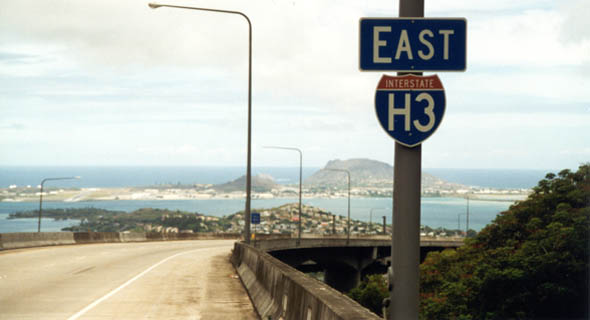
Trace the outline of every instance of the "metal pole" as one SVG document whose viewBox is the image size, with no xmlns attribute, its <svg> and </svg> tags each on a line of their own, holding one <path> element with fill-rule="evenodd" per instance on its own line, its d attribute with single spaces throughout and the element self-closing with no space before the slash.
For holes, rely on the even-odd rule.
<svg viewBox="0 0 590 320">
<path fill-rule="evenodd" d="M 44 182 L 47 180 L 43 179 L 41 183 L 40 194 L 39 212 L 38 219 L 38 233 L 40 233 L 41 227 L 42 208 L 42 204 L 43 188 Z"/>
<path fill-rule="evenodd" d="M 393 228 L 392 245 L 392 264 L 394 275 L 394 282 L 391 294 L 391 304 L 390 319 L 418 319 L 419 277 L 420 242 L 419 232 L 420 226 L 420 202 L 421 168 L 421 145 L 414 148 L 408 148 L 396 142 L 395 149 L 395 180 Z"/>
<path fill-rule="evenodd" d="M 395 147 L 394 180 L 394 209 L 393 220 L 392 253 L 393 284 L 390 288 L 390 302 L 389 319 L 418 319 L 419 295 L 420 221 L 421 177 L 421 145 L 413 148 L 406 147 L 396 142 Z M 424 0 L 399 0 L 399 17 L 424 17 Z"/>
<path fill-rule="evenodd" d="M 302 231 L 302 151 L 298 148 L 292 147 L 270 146 L 265 146 L 264 148 L 272 149 L 276 149 L 291 150 L 299 152 L 300 158 L 299 184 L 299 210 L 298 233 L 298 237 L 296 243 L 298 245 L 299 245 L 301 241 Z"/>
<path fill-rule="evenodd" d="M 351 184 L 350 177 L 350 173 L 349 171 L 345 171 L 347 172 L 348 182 L 348 201 L 347 220 L 347 238 L 346 245 L 349 245 L 350 241 L 350 232 L 351 234 L 350 225 L 350 182 Z"/>
<path fill-rule="evenodd" d="M 347 218 L 347 236 L 346 245 L 349 245 L 350 239 L 350 190 L 351 182 L 350 171 L 345 169 L 335 169 L 327 168 L 324 170 L 335 171 L 344 172 L 347 174 L 348 188 L 348 211 Z"/>
<path fill-rule="evenodd" d="M 389 208 L 371 208 L 370 211 L 370 219 L 369 226 L 370 230 L 369 231 L 373 230 L 372 229 L 372 214 L 373 210 L 387 209 Z"/>
<path fill-rule="evenodd" d="M 153 3 L 149 3 L 148 6 L 153 9 L 164 7 L 186 9 L 204 11 L 223 13 L 236 14 L 245 18 L 248 24 L 249 37 L 248 56 L 248 110 L 247 153 L 246 187 L 245 221 L 245 227 L 244 234 L 246 243 L 250 244 L 251 212 L 251 145 L 252 109 L 251 105 L 252 91 L 252 27 L 250 19 L 244 13 L 237 11 L 204 8 L 181 6 Z"/>
<path fill-rule="evenodd" d="M 467 195 L 467 201 L 466 218 L 466 235 L 467 237 L 467 233 L 469 230 L 469 195 Z"/>
<path fill-rule="evenodd" d="M 238 13 L 245 18 L 248 23 L 249 36 L 248 57 L 248 121 L 247 144 L 247 162 L 246 185 L 246 193 L 245 216 L 246 222 L 245 226 L 248 237 L 246 241 L 249 245 L 250 222 L 251 208 L 251 145 L 252 109 L 251 105 L 252 91 L 252 28 L 251 23 L 248 17 L 242 13 Z"/>
<path fill-rule="evenodd" d="M 46 178 L 41 181 L 40 196 L 39 208 L 38 223 L 38 233 L 40 233 L 41 229 L 42 209 L 42 200 L 44 183 L 47 181 L 60 180 L 65 180 L 80 179 L 79 175 L 74 177 L 66 177 L 50 178 Z"/>
<path fill-rule="evenodd" d="M 386 233 L 386 216 L 381 217 L 383 218 L 383 235 L 387 234 Z"/>
<path fill-rule="evenodd" d="M 300 164 L 299 185 L 299 223 L 298 228 L 299 228 L 297 244 L 298 245 L 300 244 L 302 235 L 302 153 L 299 149 L 300 155 Z"/>
<path fill-rule="evenodd" d="M 333 215 L 333 221 L 332 230 L 332 234 L 335 235 L 336 233 L 336 217 L 337 216 Z"/>
</svg>

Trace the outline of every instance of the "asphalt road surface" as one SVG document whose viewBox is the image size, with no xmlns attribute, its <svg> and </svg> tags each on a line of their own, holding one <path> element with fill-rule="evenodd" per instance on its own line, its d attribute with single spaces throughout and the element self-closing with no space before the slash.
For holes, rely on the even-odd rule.
<svg viewBox="0 0 590 320">
<path fill-rule="evenodd" d="M 228 259 L 234 240 L 199 240 L 195 241 L 181 241 L 76 245 L 13 250 L 0 252 L 0 319 L 208 319 L 258 319 L 249 299 Z"/>
</svg>

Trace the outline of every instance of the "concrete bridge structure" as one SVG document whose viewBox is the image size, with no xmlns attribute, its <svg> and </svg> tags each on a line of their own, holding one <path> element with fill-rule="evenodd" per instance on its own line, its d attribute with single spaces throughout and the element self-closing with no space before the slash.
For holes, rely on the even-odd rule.
<svg viewBox="0 0 590 320">
<path fill-rule="evenodd" d="M 382 271 L 386 268 L 391 246 L 391 238 L 383 236 L 371 238 L 353 238 L 348 241 L 344 238 L 304 238 L 298 246 L 295 239 L 271 239 L 254 242 L 249 245 L 242 242 L 236 242 L 233 250 L 232 261 L 259 315 L 264 319 L 378 319 L 378 317 L 347 297 L 341 292 L 348 290 L 358 283 L 362 274 Z M 421 242 L 421 259 L 429 252 L 458 247 L 463 244 L 462 239 L 445 239 L 423 238 Z M 325 271 L 325 283 L 304 275 L 300 270 L 305 271 Z"/>
<path fill-rule="evenodd" d="M 372 274 L 383 274 L 387 272 L 387 268 L 391 263 L 391 238 L 382 236 L 352 238 L 348 241 L 342 238 L 321 238 L 321 237 L 302 239 L 299 246 L 294 239 L 276 239 L 258 242 L 254 246 L 266 252 L 272 256 L 304 273 L 311 272 L 324 272 L 324 281 L 332 287 L 342 292 L 346 292 L 357 286 L 364 276 Z M 459 238 L 426 238 L 421 239 L 420 257 L 422 262 L 430 251 L 441 251 L 447 248 L 457 248 L 463 244 L 463 240 Z"/>
</svg>

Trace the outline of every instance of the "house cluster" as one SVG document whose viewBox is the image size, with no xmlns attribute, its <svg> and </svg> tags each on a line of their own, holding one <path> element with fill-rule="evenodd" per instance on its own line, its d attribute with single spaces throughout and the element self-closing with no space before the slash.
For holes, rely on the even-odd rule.
<svg viewBox="0 0 590 320">
<path fill-rule="evenodd" d="M 259 211 L 260 217 L 260 223 L 251 225 L 252 232 L 263 234 L 296 234 L 299 223 L 299 208 L 297 203 L 290 203 L 276 208 L 263 210 Z M 347 218 L 343 216 L 334 215 L 319 208 L 302 205 L 302 219 L 301 224 L 303 233 L 307 234 L 330 235 L 335 233 L 340 234 L 346 233 L 347 227 Z M 370 225 L 366 222 L 361 221 L 351 220 L 351 234 L 376 234 L 382 232 L 382 226 L 377 224 Z M 231 228 L 225 232 L 242 232 L 244 225 L 244 218 L 242 214 L 235 214 L 231 221 Z M 255 210 L 251 212 L 258 212 Z"/>
</svg>

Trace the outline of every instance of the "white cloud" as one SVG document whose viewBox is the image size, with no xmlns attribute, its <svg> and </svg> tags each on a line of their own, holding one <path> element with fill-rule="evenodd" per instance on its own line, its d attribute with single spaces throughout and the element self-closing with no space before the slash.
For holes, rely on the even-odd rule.
<svg viewBox="0 0 590 320">
<path fill-rule="evenodd" d="M 163 8 L 151 11 L 143 1 L 57 1 L 5 0 L 0 16 L 0 122 L 1 144 L 13 152 L 1 154 L 0 163 L 18 163 L 33 156 L 40 149 L 50 152 L 53 145 L 70 153 L 69 161 L 82 163 L 241 164 L 245 154 L 247 57 L 246 24 L 241 17 Z M 587 127 L 590 104 L 589 51 L 588 0 L 499 0 L 434 0 L 426 2 L 427 15 L 468 17 L 468 72 L 440 74 L 447 91 L 447 114 L 438 132 L 425 143 L 425 155 L 425 167 L 450 167 L 457 163 L 471 167 L 485 166 L 522 167 L 539 152 L 546 152 L 543 140 L 563 145 L 561 149 L 579 153 L 590 138 Z M 358 72 L 358 19 L 368 15 L 396 16 L 397 2 L 371 0 L 342 3 L 331 0 L 301 1 L 264 0 L 258 1 L 220 0 L 205 5 L 242 10 L 253 19 L 253 134 L 254 144 L 285 144 L 305 148 L 307 164 L 322 165 L 331 158 L 370 157 L 391 163 L 393 142 L 378 125 L 373 110 L 375 86 L 382 74 Z M 292 157 L 254 150 L 254 160 L 260 164 L 278 164 Z M 551 166 L 569 158 L 552 151 Z M 555 138 L 566 130 L 567 144 Z M 195 5 L 194 1 L 173 1 L 182 5 Z M 24 124 L 18 135 L 13 124 Z M 55 157 L 55 163 L 62 163 L 65 157 Z"/>
<path fill-rule="evenodd" d="M 469 64 L 478 64 L 499 66 L 540 67 L 579 66 L 590 62 L 590 42 L 582 42 L 564 41 L 562 29 L 568 22 L 563 14 L 557 11 L 537 10 L 527 10 L 518 14 L 503 16 L 492 16 L 479 20 L 469 21 L 468 58 Z"/>
<path fill-rule="evenodd" d="M 580 157 L 578 156 L 586 157 L 586 162 L 590 162 L 590 147 L 585 147 L 587 148 L 575 149 L 563 149 L 559 151 L 559 154 L 565 156 L 573 156 Z"/>
<path fill-rule="evenodd" d="M 590 114 L 579 114 L 575 115 L 569 114 L 562 114 L 557 111 L 553 113 L 523 113 L 519 112 L 487 114 L 455 114 L 444 119 L 443 125 L 451 127 L 461 128 L 461 130 L 470 130 L 475 129 L 479 130 L 492 129 L 496 130 L 511 129 L 518 129 L 523 131 L 536 132 L 539 130 L 558 129 L 569 130 L 583 130 L 589 127 L 590 123 Z"/>
<path fill-rule="evenodd" d="M 491 13 L 495 14 L 499 13 L 521 11 L 533 7 L 538 7 L 549 8 L 554 6 L 559 1 L 569 1 L 567 0 L 522 0 L 518 1 L 506 0 L 497 0 L 493 1 L 483 0 L 435 0 L 431 1 L 427 1 L 425 5 L 425 10 L 438 13 L 439 12 L 449 14 L 461 12 L 472 12 Z"/>
<path fill-rule="evenodd" d="M 472 98 L 470 102 L 479 101 L 486 106 L 501 97 L 509 97 L 518 103 L 510 103 L 526 109 L 534 110 L 538 108 L 537 101 L 541 100 L 545 103 L 552 103 L 560 106 L 560 112 L 568 112 L 567 104 L 585 104 L 590 103 L 590 96 L 587 89 L 590 85 L 590 76 L 581 73 L 576 70 L 555 68 L 522 69 L 517 67 L 490 69 L 477 72 L 450 76 L 442 75 L 448 98 L 460 97 L 464 99 L 468 97 Z M 495 110 L 484 110 L 490 112 Z"/>
<path fill-rule="evenodd" d="M 590 2 L 585 0 L 575 0 L 571 1 L 565 1 L 561 4 L 560 9 L 563 16 L 563 23 L 561 30 L 560 39 L 565 43 L 584 43 L 587 49 L 590 39 L 590 20 L 588 17 L 590 10 Z"/>
</svg>

